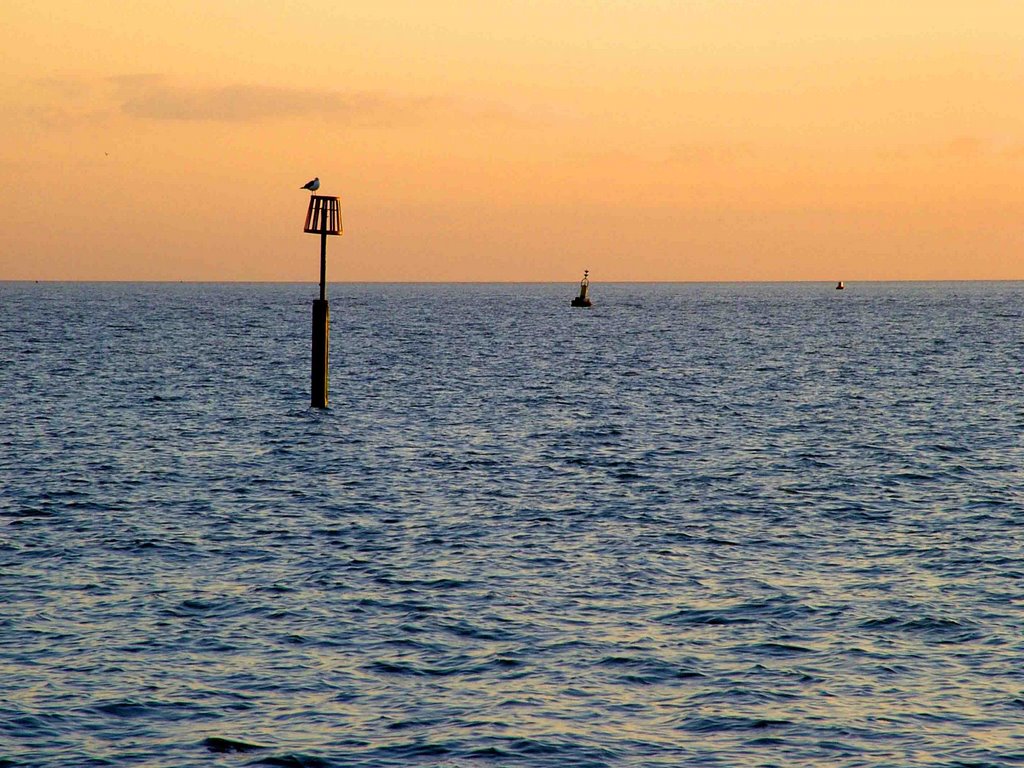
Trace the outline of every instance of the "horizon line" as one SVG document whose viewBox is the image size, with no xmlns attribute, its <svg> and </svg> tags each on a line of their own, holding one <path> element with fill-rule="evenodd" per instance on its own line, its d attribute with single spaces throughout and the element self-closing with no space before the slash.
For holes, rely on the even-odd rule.
<svg viewBox="0 0 1024 768">
<path fill-rule="evenodd" d="M 947 283 L 1024 282 L 1024 277 L 1016 278 L 908 278 L 836 280 L 832 279 L 720 280 L 591 280 L 597 284 L 737 284 L 836 283 Z M 28 283 L 32 284 L 53 283 L 198 284 L 275 284 L 288 285 L 317 284 L 316 280 L 177 279 L 118 279 L 0 278 L 0 283 Z M 399 284 L 416 285 L 518 285 L 527 284 L 536 285 L 570 283 L 578 283 L 579 279 L 558 279 L 554 280 L 347 280 L 326 281 L 328 285 L 395 285 Z"/>
</svg>

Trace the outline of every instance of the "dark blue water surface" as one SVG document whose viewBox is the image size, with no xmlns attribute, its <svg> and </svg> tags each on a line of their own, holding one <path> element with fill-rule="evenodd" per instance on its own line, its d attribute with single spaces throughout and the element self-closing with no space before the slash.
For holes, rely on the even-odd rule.
<svg viewBox="0 0 1024 768">
<path fill-rule="evenodd" d="M 308 409 L 311 286 L 292 285 L 68 284 L 6 283 L 0 294 L 0 766 L 931 766 L 1024 765 L 1024 283 L 850 284 L 844 293 L 824 284 L 594 284 L 592 310 L 570 309 L 574 285 L 332 285 L 331 409 Z"/>
</svg>

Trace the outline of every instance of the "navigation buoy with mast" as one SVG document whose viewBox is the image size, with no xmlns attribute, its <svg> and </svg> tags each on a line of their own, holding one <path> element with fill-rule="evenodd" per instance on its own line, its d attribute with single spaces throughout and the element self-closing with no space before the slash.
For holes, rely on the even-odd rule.
<svg viewBox="0 0 1024 768">
<path fill-rule="evenodd" d="M 580 283 L 580 292 L 578 296 L 573 298 L 571 302 L 571 306 L 576 307 L 588 307 L 593 306 L 588 294 L 589 288 L 589 270 L 585 270 L 584 275 Z"/>
</svg>

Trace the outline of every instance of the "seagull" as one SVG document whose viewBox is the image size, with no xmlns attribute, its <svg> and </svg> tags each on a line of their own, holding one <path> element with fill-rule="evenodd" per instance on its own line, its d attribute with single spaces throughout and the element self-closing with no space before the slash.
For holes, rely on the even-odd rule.
<svg viewBox="0 0 1024 768">
<path fill-rule="evenodd" d="M 300 189 L 306 189 L 312 192 L 316 192 L 320 186 L 320 181 L 318 177 L 316 177 L 304 185 Z"/>
</svg>

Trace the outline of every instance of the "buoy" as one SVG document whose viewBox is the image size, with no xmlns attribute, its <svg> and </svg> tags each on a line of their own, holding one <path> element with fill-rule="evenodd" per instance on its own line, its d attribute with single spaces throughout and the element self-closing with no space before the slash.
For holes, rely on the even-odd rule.
<svg viewBox="0 0 1024 768">
<path fill-rule="evenodd" d="M 580 291 L 579 295 L 571 300 L 571 306 L 576 307 L 589 307 L 593 305 L 588 295 L 589 285 L 589 270 L 585 270 L 583 278 L 580 284 Z"/>
<path fill-rule="evenodd" d="M 838 290 L 844 290 L 845 288 L 843 281 L 838 281 L 835 289 Z"/>
</svg>

